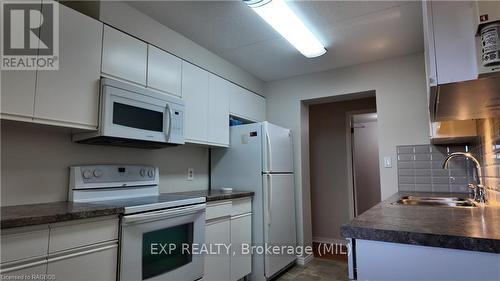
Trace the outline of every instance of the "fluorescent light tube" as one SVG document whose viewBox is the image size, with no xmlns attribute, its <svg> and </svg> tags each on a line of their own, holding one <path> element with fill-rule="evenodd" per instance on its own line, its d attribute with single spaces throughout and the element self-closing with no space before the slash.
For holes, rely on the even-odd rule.
<svg viewBox="0 0 500 281">
<path fill-rule="evenodd" d="M 264 0 L 258 1 L 246 0 L 247 4 L 262 18 L 287 40 L 291 44 L 307 58 L 312 58 L 320 56 L 326 53 L 326 49 L 290 8 L 284 0 L 274 0 L 268 1 Z"/>
</svg>

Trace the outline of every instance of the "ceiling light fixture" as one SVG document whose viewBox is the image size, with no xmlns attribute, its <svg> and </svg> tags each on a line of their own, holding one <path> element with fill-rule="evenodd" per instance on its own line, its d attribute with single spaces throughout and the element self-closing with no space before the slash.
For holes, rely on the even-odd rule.
<svg viewBox="0 0 500 281">
<path fill-rule="evenodd" d="M 326 49 L 290 8 L 284 0 L 242 0 L 270 25 L 307 58 L 312 58 L 320 56 L 326 53 Z"/>
</svg>

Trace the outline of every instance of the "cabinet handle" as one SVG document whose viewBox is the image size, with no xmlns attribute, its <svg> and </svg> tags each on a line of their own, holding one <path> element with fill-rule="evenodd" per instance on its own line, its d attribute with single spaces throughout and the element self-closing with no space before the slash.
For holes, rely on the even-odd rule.
<svg viewBox="0 0 500 281">
<path fill-rule="evenodd" d="M 19 261 L 10 265 L 8 265 L 0 269 L 0 274 L 4 274 L 10 272 L 19 270 L 27 268 L 34 267 L 39 265 L 46 264 L 47 262 L 46 256 L 45 256 L 40 259 L 41 258 L 37 258 L 37 261 L 23 263 L 23 261 Z"/>
<path fill-rule="evenodd" d="M 90 254 L 96 252 L 104 251 L 110 249 L 119 247 L 116 241 L 111 241 L 113 242 L 105 242 L 111 244 L 109 245 L 103 246 L 95 248 L 91 248 L 87 250 L 82 250 L 69 253 L 65 254 L 58 255 L 54 257 L 48 258 L 48 262 L 55 262 L 61 260 L 69 259 L 75 257 Z"/>
</svg>

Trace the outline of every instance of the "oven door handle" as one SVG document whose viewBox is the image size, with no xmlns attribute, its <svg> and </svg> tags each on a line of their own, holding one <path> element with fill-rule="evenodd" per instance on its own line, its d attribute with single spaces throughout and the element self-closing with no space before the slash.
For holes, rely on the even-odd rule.
<svg viewBox="0 0 500 281">
<path fill-rule="evenodd" d="M 140 223 L 157 220 L 193 214 L 200 212 L 204 212 L 207 204 L 198 204 L 196 205 L 190 206 L 170 209 L 143 213 L 132 215 L 127 215 L 123 217 L 122 222 L 123 225 L 138 223 Z"/>
</svg>

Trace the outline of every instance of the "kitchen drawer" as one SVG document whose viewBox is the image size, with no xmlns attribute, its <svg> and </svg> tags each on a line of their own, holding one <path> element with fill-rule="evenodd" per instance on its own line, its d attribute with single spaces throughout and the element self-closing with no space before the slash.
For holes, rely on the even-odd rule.
<svg viewBox="0 0 500 281">
<path fill-rule="evenodd" d="M 229 217 L 231 213 L 231 210 L 232 206 L 231 201 L 219 201 L 217 202 L 208 204 L 206 210 L 206 220 L 209 220 L 224 217 Z"/>
<path fill-rule="evenodd" d="M 118 227 L 119 221 L 117 217 L 104 217 L 106 218 L 92 219 L 78 220 L 50 225 L 50 236 L 49 253 L 65 250 L 106 241 L 117 240 L 118 238 Z"/>
<path fill-rule="evenodd" d="M 1 263 L 46 255 L 49 241 L 49 228 L 47 224 L 43 226 L 29 227 L 20 227 L 6 230 L 2 230 L 1 241 Z"/>
<path fill-rule="evenodd" d="M 251 198 L 240 198 L 242 199 L 237 199 L 233 200 L 232 207 L 231 216 L 236 216 L 241 214 L 250 213 L 252 210 L 251 202 Z"/>
</svg>

